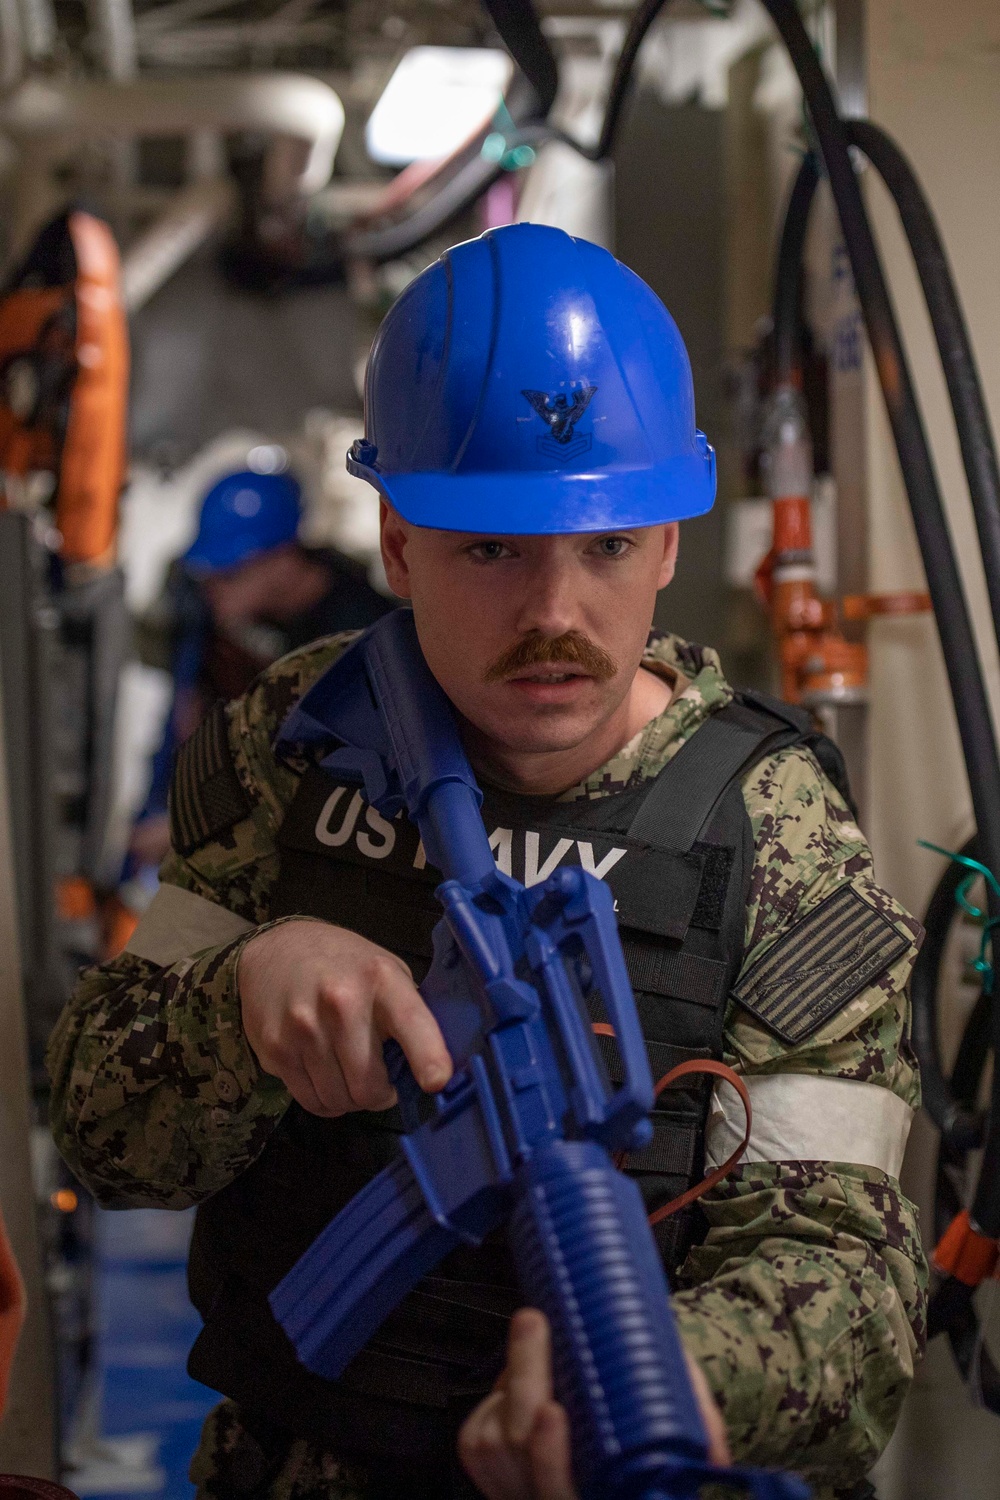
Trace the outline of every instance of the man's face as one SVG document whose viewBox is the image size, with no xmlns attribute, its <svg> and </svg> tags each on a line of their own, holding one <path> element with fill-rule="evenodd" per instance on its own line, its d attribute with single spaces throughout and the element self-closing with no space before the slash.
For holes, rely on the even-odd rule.
<svg viewBox="0 0 1000 1500">
<path fill-rule="evenodd" d="M 566 751 L 582 744 L 621 709 L 635 678 L 651 624 L 656 594 L 672 578 L 677 548 L 678 525 L 584 535 L 516 536 L 446 532 L 412 526 L 383 504 L 382 545 L 387 578 L 395 594 L 412 601 L 420 643 L 431 670 L 458 710 L 495 748 L 518 754 Z"/>
</svg>

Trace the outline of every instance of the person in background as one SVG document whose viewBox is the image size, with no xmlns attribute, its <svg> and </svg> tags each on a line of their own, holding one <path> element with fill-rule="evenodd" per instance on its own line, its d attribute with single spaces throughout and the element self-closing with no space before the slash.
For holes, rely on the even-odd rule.
<svg viewBox="0 0 1000 1500">
<path fill-rule="evenodd" d="M 155 644 L 143 652 L 171 671 L 173 698 L 161 743 L 153 758 L 149 793 L 135 821 L 117 895 L 105 913 L 103 947 L 107 957 L 121 950 L 157 886 L 157 869 L 169 850 L 168 792 L 175 754 L 216 701 L 239 698 L 268 665 L 314 639 L 371 624 L 396 603 L 373 589 L 363 566 L 332 548 L 307 546 L 297 539 L 302 513 L 300 484 L 290 472 L 263 474 L 244 469 L 225 475 L 208 491 L 202 503 L 197 534 L 187 551 L 172 565 L 154 618 L 140 625 L 140 646 Z"/>
</svg>

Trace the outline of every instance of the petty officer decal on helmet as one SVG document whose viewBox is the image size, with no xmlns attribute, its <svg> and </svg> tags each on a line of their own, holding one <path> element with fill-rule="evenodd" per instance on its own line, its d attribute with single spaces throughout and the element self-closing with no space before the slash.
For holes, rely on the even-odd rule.
<svg viewBox="0 0 1000 1500">
<path fill-rule="evenodd" d="M 890 1435 L 923 1341 L 925 1270 L 913 1211 L 897 1179 L 919 1086 L 909 1045 L 907 983 L 921 930 L 876 880 L 837 752 L 800 709 L 728 685 L 714 651 L 650 629 L 657 590 L 671 579 L 679 520 L 707 512 L 715 496 L 714 453 L 696 426 L 690 365 L 676 326 L 653 292 L 606 251 L 547 227 L 517 224 L 455 247 L 413 281 L 386 316 L 368 362 L 365 435 L 347 465 L 379 491 L 387 578 L 411 604 L 424 657 L 455 707 L 484 794 L 483 817 L 499 865 L 530 885 L 572 862 L 608 881 L 655 1078 L 684 1060 L 719 1059 L 742 1074 L 754 1107 L 754 1130 L 739 1166 L 695 1205 L 656 1224 L 681 1336 L 704 1380 L 703 1409 L 724 1425 L 734 1458 L 802 1471 L 821 1500 L 866 1494 L 864 1476 Z M 455 1458 L 457 1430 L 496 1379 L 519 1294 L 503 1238 L 455 1252 L 405 1300 L 336 1383 L 306 1372 L 271 1315 L 267 1296 L 337 1210 L 395 1155 L 401 1122 L 380 1060 L 383 1039 L 395 1037 L 428 1091 L 446 1083 L 451 1061 L 415 987 L 429 966 L 437 874 L 404 814 L 388 820 L 324 764 L 327 674 L 353 636 L 324 638 L 272 665 L 244 697 L 216 707 L 178 755 L 172 794 L 172 843 L 159 892 L 123 955 L 84 974 L 50 1045 L 55 1138 L 75 1170 L 104 1204 L 200 1205 L 190 1261 L 191 1294 L 205 1322 L 189 1368 L 225 1398 L 209 1419 L 191 1471 L 203 1499 L 420 1500 L 471 1493 Z M 742 1112 L 726 1085 L 686 1075 L 658 1098 L 652 1145 L 628 1161 L 653 1214 L 727 1158 L 742 1137 Z"/>
</svg>

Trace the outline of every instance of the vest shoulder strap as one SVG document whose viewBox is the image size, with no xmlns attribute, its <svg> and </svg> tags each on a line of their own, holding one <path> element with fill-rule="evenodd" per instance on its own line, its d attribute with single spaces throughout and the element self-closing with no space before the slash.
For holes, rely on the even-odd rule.
<svg viewBox="0 0 1000 1500">
<path fill-rule="evenodd" d="M 836 743 L 818 728 L 809 710 L 785 702 L 770 695 L 754 690 L 742 690 L 738 695 L 741 701 L 761 708 L 783 720 L 798 732 L 798 741 L 813 753 L 825 775 L 843 799 L 854 817 L 858 817 L 858 810 L 853 796 L 843 755 Z"/>
<path fill-rule="evenodd" d="M 627 831 L 630 838 L 685 852 L 689 852 L 728 787 L 758 762 L 780 750 L 799 743 L 812 750 L 824 772 L 854 811 L 844 763 L 838 747 L 817 729 L 808 711 L 754 691 L 744 691 L 706 720 L 660 772 Z"/>
</svg>

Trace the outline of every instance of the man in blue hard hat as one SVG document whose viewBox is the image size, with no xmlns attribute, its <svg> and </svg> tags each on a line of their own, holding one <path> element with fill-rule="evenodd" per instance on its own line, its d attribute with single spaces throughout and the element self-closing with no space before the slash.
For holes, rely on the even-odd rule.
<svg viewBox="0 0 1000 1500">
<path fill-rule="evenodd" d="M 272 661 L 318 637 L 367 626 L 393 605 L 372 587 L 362 566 L 331 547 L 304 546 L 297 538 L 302 518 L 301 486 L 291 471 L 264 473 L 245 468 L 224 475 L 211 486 L 201 503 L 197 532 L 189 547 L 170 569 L 162 597 L 138 631 L 145 659 L 168 668 L 173 681 L 173 695 L 161 742 L 152 759 L 149 790 L 134 825 L 116 899 L 106 904 L 103 914 L 107 951 L 118 951 L 132 931 L 136 916 L 157 886 L 157 869 L 169 849 L 168 793 L 175 755 L 215 701 L 237 698 Z"/>
<path fill-rule="evenodd" d="M 364 568 L 331 547 L 306 546 L 297 539 L 302 517 L 301 487 L 292 472 L 264 473 L 243 469 L 224 476 L 213 485 L 202 502 L 197 533 L 175 572 L 176 587 L 187 599 L 178 603 L 175 658 L 185 657 L 186 670 L 197 678 L 200 701 L 191 728 L 195 727 L 216 697 L 236 698 L 265 666 L 280 656 L 319 637 L 371 624 L 392 605 L 369 584 Z"/>
<path fill-rule="evenodd" d="M 348 466 L 380 491 L 385 572 L 395 593 L 411 603 L 425 659 L 452 702 L 484 793 L 483 814 L 499 867 L 531 886 L 571 861 L 609 883 L 654 1077 L 708 1058 L 738 1069 L 754 1108 L 750 1133 L 728 1087 L 689 1071 L 658 1099 L 652 1145 L 627 1163 L 647 1201 L 715 1454 L 802 1470 L 823 1500 L 853 1495 L 890 1433 L 922 1343 L 925 1272 L 912 1208 L 899 1192 L 898 1169 L 918 1086 L 908 1043 L 907 983 L 919 927 L 875 881 L 836 750 L 799 710 L 729 687 L 715 652 L 650 629 L 657 592 L 673 578 L 680 520 L 707 511 L 715 495 L 714 455 L 695 425 L 691 371 L 677 328 L 650 289 L 600 248 L 537 225 L 516 225 L 453 248 L 413 282 L 386 316 L 368 363 L 365 435 Z M 444 1087 L 452 1061 L 416 986 L 429 967 L 437 875 L 407 819 L 388 820 L 282 730 L 292 709 L 345 649 L 344 636 L 317 641 L 271 668 L 248 694 L 212 712 L 179 755 L 171 793 L 171 847 L 160 890 L 124 955 L 85 977 L 52 1038 L 53 1124 L 61 1150 L 104 1203 L 199 1207 L 190 1265 L 191 1294 L 205 1321 L 189 1368 L 222 1395 L 191 1468 L 201 1497 L 347 1500 L 470 1494 L 455 1451 L 480 1492 L 501 1500 L 570 1500 L 565 1420 L 550 1397 L 544 1324 L 523 1311 L 504 1238 L 457 1250 L 402 1303 L 336 1383 L 306 1372 L 271 1314 L 267 1295 L 332 1216 L 396 1154 L 400 1120 L 381 1056 L 385 1038 L 397 1039 L 425 1090 Z M 695 1204 L 674 1205 L 731 1157 L 740 1163 Z"/>
</svg>

